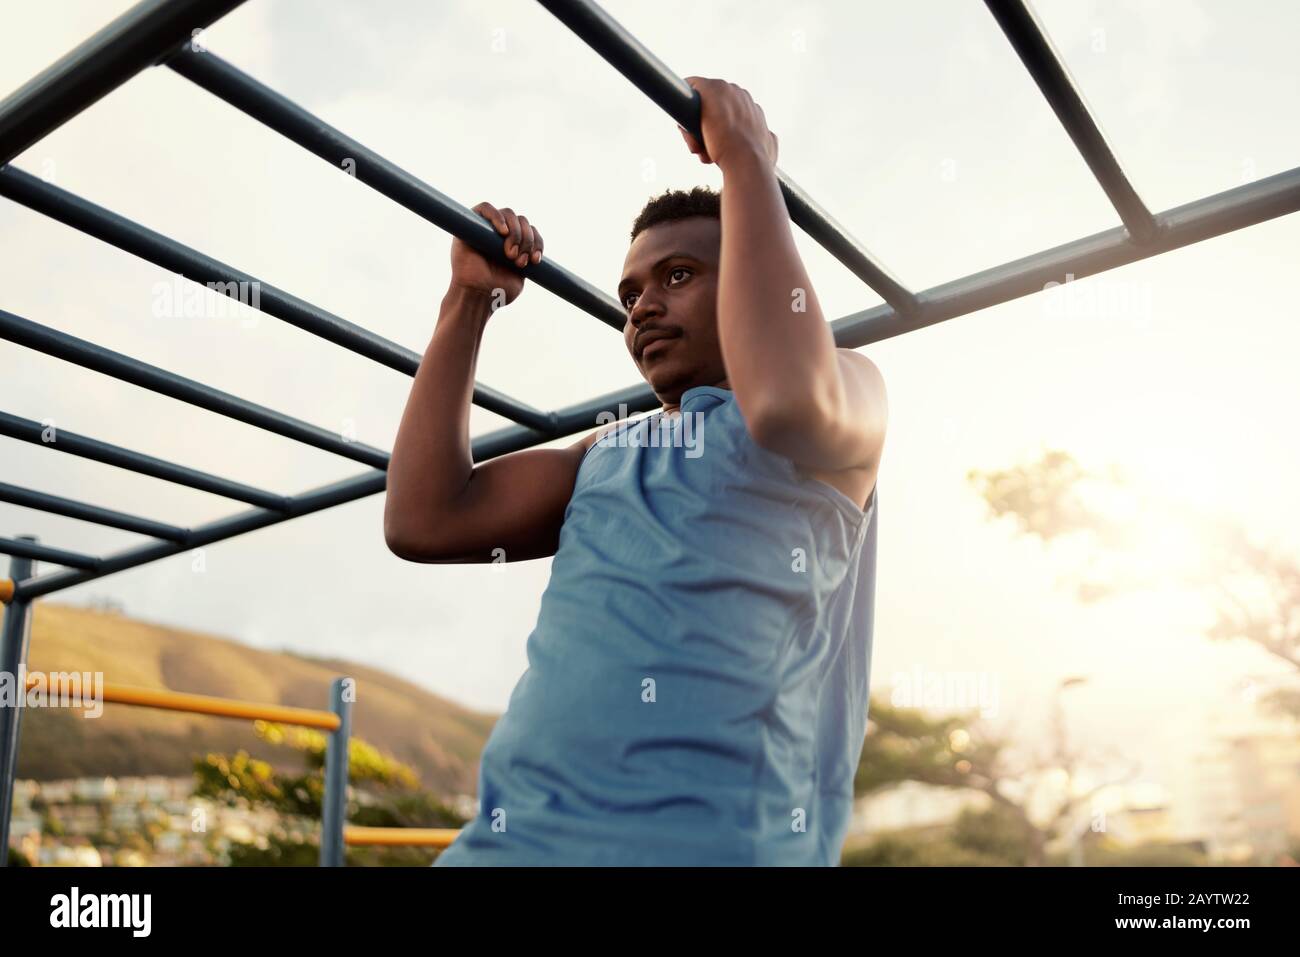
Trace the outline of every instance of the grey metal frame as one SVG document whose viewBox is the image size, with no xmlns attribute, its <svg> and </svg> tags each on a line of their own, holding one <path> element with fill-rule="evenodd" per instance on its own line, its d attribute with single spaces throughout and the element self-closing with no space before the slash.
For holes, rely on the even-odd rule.
<svg viewBox="0 0 1300 957">
<path fill-rule="evenodd" d="M 214 55 L 190 44 L 195 33 L 238 5 L 241 0 L 145 0 L 0 103 L 0 195 L 226 295 L 237 296 L 238 283 L 257 283 L 261 311 L 410 376 L 420 365 L 417 353 L 7 164 L 14 157 L 147 66 L 161 63 L 333 165 L 353 161 L 356 179 L 507 266 L 497 235 L 480 217 Z M 780 170 L 777 175 L 792 221 L 880 295 L 885 302 L 830 323 L 838 346 L 857 348 L 1040 291 L 1050 283 L 1085 277 L 1300 210 L 1300 167 L 1152 215 L 1133 187 L 1049 39 L 1023 0 L 984 0 L 1115 208 L 1121 225 L 919 292 L 910 291 Z M 0 310 L 0 336 L 32 349 L 372 466 L 367 472 L 293 496 L 270 493 L 62 430 L 54 443 L 42 442 L 42 424 L 0 412 L 0 433 L 244 502 L 255 507 L 194 528 L 182 528 L 0 482 L 1 501 L 152 536 L 157 541 L 98 558 L 38 544 L 31 536 L 0 540 L 0 554 L 10 554 L 14 590 L 0 643 L 0 663 L 15 670 L 25 654 L 30 602 L 41 596 L 218 541 L 380 492 L 385 488 L 388 454 L 154 366 Z M 545 8 L 680 124 L 699 136 L 700 96 L 591 0 L 538 0 Z M 639 414 L 660 404 L 647 385 L 637 385 L 562 409 L 544 413 L 476 382 L 473 401 L 515 423 L 472 440 L 476 463 L 592 428 L 601 413 Z M 612 298 L 547 259 L 521 273 L 610 327 L 622 328 L 623 312 Z M 327 798 L 322 864 L 341 864 L 346 782 L 347 709 L 336 699 L 344 725 L 329 744 L 344 756 L 327 764 L 332 797 Z M 0 856 L 6 853 L 19 715 L 0 708 Z M 37 576 L 36 559 L 62 565 L 65 569 Z"/>
</svg>

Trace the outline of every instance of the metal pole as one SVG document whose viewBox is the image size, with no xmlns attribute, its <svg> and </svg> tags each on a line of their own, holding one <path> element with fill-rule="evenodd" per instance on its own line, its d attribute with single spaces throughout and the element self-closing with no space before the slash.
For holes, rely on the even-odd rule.
<svg viewBox="0 0 1300 957">
<path fill-rule="evenodd" d="M 657 58 L 628 31 L 592 0 L 540 0 L 541 5 L 702 143 L 700 96 L 692 87 Z M 914 294 L 877 261 L 871 253 L 783 172 L 777 169 L 777 177 L 791 220 L 902 315 L 912 312 L 918 306 Z M 167 64 L 176 69 L 177 60 L 173 59 Z"/>
<path fill-rule="evenodd" d="M 241 291 L 257 290 L 257 310 L 409 376 L 417 374 L 421 355 L 245 273 L 10 165 L 0 168 L 0 195 L 169 271 L 247 305 L 253 305 Z M 552 424 L 549 416 L 485 385 L 474 384 L 473 403 L 508 419 L 548 432 Z M 484 220 L 479 220 L 486 232 L 493 232 Z"/>
<path fill-rule="evenodd" d="M 0 103 L 0 167 L 169 52 L 173 48 L 239 5 L 243 0 L 143 0 L 97 32 Z"/>
<path fill-rule="evenodd" d="M 387 468 L 388 453 L 364 444 L 346 439 L 335 433 L 145 362 L 0 309 L 0 338 L 215 413 L 377 468 Z"/>
<path fill-rule="evenodd" d="M 501 236 L 481 217 L 445 195 L 210 52 L 198 52 L 186 44 L 166 64 L 187 79 L 328 162 L 337 169 L 346 164 L 356 179 L 462 240 L 492 261 L 512 268 L 621 333 L 627 316 L 617 301 L 548 258 L 520 269 L 503 255 Z"/>
<path fill-rule="evenodd" d="M 1140 243 L 1150 241 L 1158 231 L 1159 225 L 1132 185 L 1056 49 L 1025 0 L 985 0 L 986 4 L 1115 208 L 1133 239 Z"/>
<path fill-rule="evenodd" d="M 345 848 L 343 834 L 346 816 L 349 769 L 349 748 L 352 701 L 354 697 L 355 680 L 347 677 L 335 678 L 331 685 L 330 710 L 339 717 L 339 728 L 329 736 L 324 767 L 324 793 L 320 845 L 320 867 L 342 867 L 345 862 Z"/>
<path fill-rule="evenodd" d="M 19 673 L 26 657 L 30 634 L 30 602 L 16 596 L 4 608 L 3 628 L 0 632 L 0 674 L 8 676 L 14 682 L 15 696 L 13 707 L 0 705 L 0 866 L 7 866 L 10 825 L 22 710 L 19 701 L 19 696 L 25 697 L 25 685 L 19 681 Z M 10 559 L 10 576 L 16 584 L 34 573 L 33 560 L 25 556 L 16 556 Z M 24 541 L 36 543 L 35 535 L 19 536 Z"/>
</svg>

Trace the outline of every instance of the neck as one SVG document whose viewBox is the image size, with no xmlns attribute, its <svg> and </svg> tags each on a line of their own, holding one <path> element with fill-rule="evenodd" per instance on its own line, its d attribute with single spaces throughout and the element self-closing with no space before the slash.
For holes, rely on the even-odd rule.
<svg viewBox="0 0 1300 957">
<path fill-rule="evenodd" d="M 730 390 L 730 386 L 726 377 L 714 382 L 701 382 L 687 387 L 673 399 L 669 401 L 665 401 L 663 405 L 663 413 L 670 415 L 675 415 L 680 413 L 680 396 L 690 389 L 697 386 L 708 385 L 719 388 Z"/>
</svg>

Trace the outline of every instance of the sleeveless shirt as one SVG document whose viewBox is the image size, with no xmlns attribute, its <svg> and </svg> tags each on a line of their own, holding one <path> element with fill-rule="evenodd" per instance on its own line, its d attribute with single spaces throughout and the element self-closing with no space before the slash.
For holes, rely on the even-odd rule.
<svg viewBox="0 0 1300 957">
<path fill-rule="evenodd" d="M 528 665 L 485 746 L 479 769 L 479 813 L 435 865 L 837 865 L 853 805 L 853 784 L 866 729 L 874 612 L 877 494 L 874 490 L 865 511 L 840 491 L 752 441 L 730 389 L 699 385 L 684 392 L 676 417 L 661 413 L 620 425 L 593 444 L 581 461 L 535 628 L 527 640 Z"/>
</svg>

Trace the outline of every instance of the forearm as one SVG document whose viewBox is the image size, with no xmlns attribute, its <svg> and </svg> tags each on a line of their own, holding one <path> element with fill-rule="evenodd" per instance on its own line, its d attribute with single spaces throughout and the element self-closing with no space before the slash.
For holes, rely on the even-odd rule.
<svg viewBox="0 0 1300 957">
<path fill-rule="evenodd" d="M 790 219 L 773 165 L 758 155 L 743 154 L 723 164 L 724 186 L 721 199 L 722 235 L 718 305 L 719 336 L 729 383 L 747 423 L 801 420 L 809 409 L 831 410 L 843 401 L 834 341 L 795 244 Z"/>
<path fill-rule="evenodd" d="M 416 373 L 398 431 L 388 470 L 385 527 L 396 535 L 409 524 L 436 515 L 438 508 L 453 504 L 469 483 L 474 467 L 469 427 L 476 362 L 484 328 L 491 312 L 489 295 L 452 286 L 443 298 L 436 327 Z"/>
</svg>

